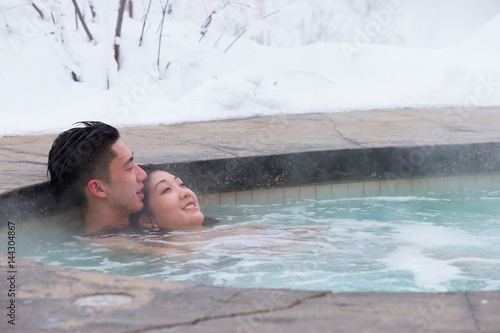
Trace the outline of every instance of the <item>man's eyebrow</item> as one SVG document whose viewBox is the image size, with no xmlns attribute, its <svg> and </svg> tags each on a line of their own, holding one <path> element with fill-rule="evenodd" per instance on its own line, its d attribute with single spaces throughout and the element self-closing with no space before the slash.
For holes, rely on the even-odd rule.
<svg viewBox="0 0 500 333">
<path fill-rule="evenodd" d="M 160 180 L 155 186 L 154 190 L 156 190 L 156 189 L 160 183 L 165 182 L 167 181 L 165 180 Z"/>
<path fill-rule="evenodd" d="M 132 151 L 132 156 L 123 164 L 126 165 L 130 163 L 134 160 L 133 152 Z"/>
</svg>

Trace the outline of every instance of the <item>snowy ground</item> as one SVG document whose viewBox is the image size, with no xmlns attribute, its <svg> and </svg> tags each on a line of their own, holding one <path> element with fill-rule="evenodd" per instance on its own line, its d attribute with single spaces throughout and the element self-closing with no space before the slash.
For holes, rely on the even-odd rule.
<svg viewBox="0 0 500 333">
<path fill-rule="evenodd" d="M 335 1 L 317 0 L 249 0 L 236 2 L 227 0 L 169 1 L 171 12 L 165 17 L 159 57 L 159 36 L 162 6 L 167 0 L 154 0 L 148 15 L 143 45 L 139 47 L 139 39 L 149 0 L 134 0 L 134 18 L 124 17 L 119 71 L 112 55 L 118 1 L 79 0 L 94 40 L 90 42 L 80 23 L 76 29 L 73 3 L 68 0 L 35 0 L 44 13 L 43 21 L 27 0 L 2 0 L 0 6 L 0 136 L 61 132 L 80 120 L 101 120 L 120 127 L 149 124 L 167 124 L 194 121 L 279 114 L 330 112 L 405 106 L 457 106 L 456 112 L 469 112 L 463 107 L 500 105 L 500 2 L 496 0 L 396 0 L 392 1 L 368 0 Z M 201 36 L 202 25 L 215 9 L 205 35 Z M 94 2 L 98 16 L 93 20 L 89 8 Z M 73 82 L 71 71 L 76 74 L 80 82 Z"/>
</svg>

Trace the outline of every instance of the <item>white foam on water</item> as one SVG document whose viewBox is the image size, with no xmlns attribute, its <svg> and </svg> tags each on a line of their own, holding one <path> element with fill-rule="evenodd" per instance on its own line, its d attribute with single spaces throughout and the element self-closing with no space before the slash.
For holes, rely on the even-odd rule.
<svg viewBox="0 0 500 333">
<path fill-rule="evenodd" d="M 446 284 L 447 283 L 452 280 L 460 277 L 461 271 L 459 268 L 451 265 L 445 260 L 440 260 L 429 257 L 422 253 L 420 248 L 405 247 L 397 250 L 381 260 L 380 261 L 386 264 L 389 270 L 396 271 L 408 271 L 413 275 L 415 284 L 422 289 L 441 291 L 447 291 Z"/>
</svg>

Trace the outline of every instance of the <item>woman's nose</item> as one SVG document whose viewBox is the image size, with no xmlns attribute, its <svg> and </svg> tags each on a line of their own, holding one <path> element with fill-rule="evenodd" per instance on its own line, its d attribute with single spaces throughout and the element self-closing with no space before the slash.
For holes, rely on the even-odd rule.
<svg viewBox="0 0 500 333">
<path fill-rule="evenodd" d="M 189 190 L 185 188 L 181 188 L 180 194 L 181 198 L 183 198 L 190 197 L 191 195 L 191 194 Z"/>
</svg>

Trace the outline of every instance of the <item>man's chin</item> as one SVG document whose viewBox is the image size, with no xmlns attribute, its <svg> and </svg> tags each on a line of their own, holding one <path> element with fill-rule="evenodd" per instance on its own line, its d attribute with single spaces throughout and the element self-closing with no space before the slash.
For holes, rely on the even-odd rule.
<svg viewBox="0 0 500 333">
<path fill-rule="evenodd" d="M 132 213 L 132 214 L 140 212 L 143 209 L 144 205 L 141 201 L 140 204 L 139 202 L 136 206 L 136 208 Z"/>
</svg>

